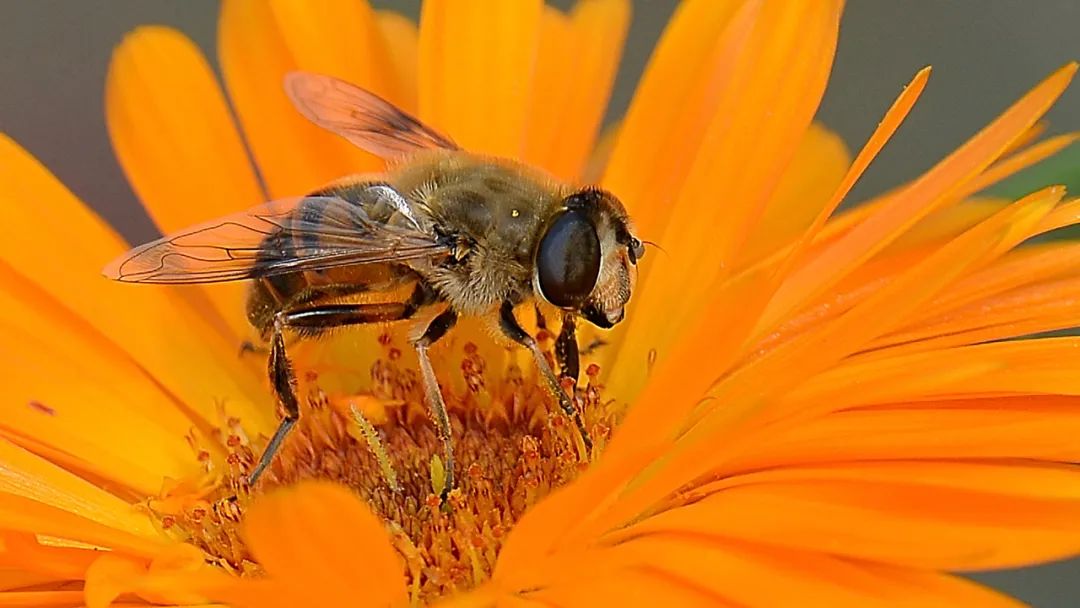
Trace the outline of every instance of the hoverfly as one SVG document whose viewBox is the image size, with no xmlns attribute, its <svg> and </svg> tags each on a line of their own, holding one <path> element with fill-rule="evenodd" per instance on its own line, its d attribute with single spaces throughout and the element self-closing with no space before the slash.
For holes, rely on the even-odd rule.
<svg viewBox="0 0 1080 608">
<path fill-rule="evenodd" d="M 562 326 L 555 343 L 562 376 L 577 380 L 579 369 L 575 324 L 578 317 L 606 329 L 620 322 L 635 283 L 635 265 L 644 252 L 621 202 L 611 194 L 595 187 L 573 188 L 519 162 L 470 153 L 376 95 L 333 77 L 297 72 L 286 76 L 285 89 L 298 110 L 308 119 L 389 162 L 385 174 L 347 178 L 306 196 L 273 202 L 183 230 L 131 250 L 104 269 L 107 277 L 124 282 L 182 284 L 251 280 L 246 316 L 268 344 L 268 375 L 284 416 L 249 478 L 253 484 L 269 464 L 299 416 L 296 379 L 287 352 L 285 335 L 312 339 L 335 327 L 407 320 L 429 306 L 445 308 L 413 333 L 426 398 L 442 445 L 447 473 L 443 495 L 452 488 L 454 463 L 449 420 L 427 350 L 450 330 L 460 315 L 494 315 L 504 336 L 527 349 L 562 410 L 576 423 L 587 449 L 591 446 L 583 421 L 537 344 L 515 318 L 515 307 L 537 298 L 561 310 Z M 348 299 L 363 292 L 410 292 L 404 301 L 359 303 Z"/>
</svg>

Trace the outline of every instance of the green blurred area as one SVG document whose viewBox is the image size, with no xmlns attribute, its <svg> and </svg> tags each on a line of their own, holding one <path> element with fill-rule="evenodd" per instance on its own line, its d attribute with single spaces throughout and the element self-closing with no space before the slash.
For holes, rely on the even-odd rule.
<svg viewBox="0 0 1080 608">
<path fill-rule="evenodd" d="M 1053 185 L 1063 185 L 1067 188 L 1066 200 L 1080 196 L 1080 142 L 1077 142 L 1050 158 L 989 189 L 988 194 L 1014 200 L 1045 187 Z M 1049 240 L 1080 239 L 1080 224 L 1057 230 L 1037 238 L 1033 241 L 1042 242 Z"/>
<path fill-rule="evenodd" d="M 1050 158 L 1020 173 L 992 188 L 989 192 L 994 195 L 1015 199 L 1049 185 L 1064 185 L 1068 191 L 1067 199 L 1080 196 L 1080 142 L 1077 142 Z"/>
</svg>

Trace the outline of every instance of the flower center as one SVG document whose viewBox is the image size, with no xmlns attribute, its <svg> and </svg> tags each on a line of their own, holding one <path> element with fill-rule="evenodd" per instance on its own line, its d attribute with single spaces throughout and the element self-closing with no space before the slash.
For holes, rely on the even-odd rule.
<svg viewBox="0 0 1080 608">
<path fill-rule="evenodd" d="M 207 552 L 221 568 L 240 574 L 259 574 L 261 569 L 242 542 L 238 529 L 245 509 L 262 491 L 306 479 L 328 479 L 352 487 L 383 520 L 408 569 L 404 574 L 414 594 L 424 601 L 473 587 L 489 577 L 506 534 L 526 510 L 551 491 L 571 481 L 587 468 L 576 426 L 561 413 L 554 398 L 544 388 L 531 363 L 518 365 L 510 352 L 484 355 L 470 342 L 437 361 L 437 372 L 452 424 L 456 485 L 444 502 L 439 497 L 443 479 L 442 446 L 431 422 L 414 362 L 407 361 L 389 333 L 379 337 L 381 355 L 372 366 L 369 394 L 332 396 L 320 388 L 321 380 L 309 372 L 300 384 L 307 401 L 299 423 L 256 489 L 247 487 L 246 479 L 265 440 L 249 445 L 235 420 L 223 435 L 227 450 L 226 468 L 213 488 L 181 504 L 167 497 L 148 504 L 166 529 Z M 597 365 L 590 365 L 575 394 L 594 445 L 591 456 L 595 458 L 605 443 L 615 419 L 614 408 L 602 402 Z M 541 344 L 550 349 L 551 339 L 540 331 Z M 492 370 L 491 358 L 507 359 Z"/>
</svg>

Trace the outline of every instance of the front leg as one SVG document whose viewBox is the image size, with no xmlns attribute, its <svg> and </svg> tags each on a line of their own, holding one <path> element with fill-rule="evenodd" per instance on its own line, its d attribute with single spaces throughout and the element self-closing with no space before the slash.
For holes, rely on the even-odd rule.
<svg viewBox="0 0 1080 608">
<path fill-rule="evenodd" d="M 592 443 L 580 413 L 574 405 L 570 397 L 562 388 L 558 379 L 537 344 L 536 340 L 521 327 L 513 313 L 513 304 L 508 299 L 500 306 L 500 328 L 507 337 L 529 350 L 541 375 L 545 380 L 549 390 L 558 398 L 561 410 L 575 422 L 587 451 L 591 451 Z"/>
<path fill-rule="evenodd" d="M 576 387 L 580 373 L 579 350 L 576 335 L 576 320 L 573 313 L 565 312 L 563 317 L 561 330 L 555 344 L 555 352 L 560 364 L 561 374 L 564 378 L 570 378 Z"/>
</svg>

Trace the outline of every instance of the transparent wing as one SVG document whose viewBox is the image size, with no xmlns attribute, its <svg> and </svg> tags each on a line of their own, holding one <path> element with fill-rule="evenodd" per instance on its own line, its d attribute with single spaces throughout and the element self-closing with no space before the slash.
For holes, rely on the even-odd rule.
<svg viewBox="0 0 1080 608">
<path fill-rule="evenodd" d="M 107 277 L 124 282 L 181 284 L 218 282 L 247 279 L 305 270 L 317 270 L 349 265 L 378 263 L 438 257 L 451 251 L 434 234 L 409 221 L 405 227 L 371 219 L 368 205 L 330 196 L 311 196 L 270 202 L 242 212 L 198 225 L 135 248 L 108 265 L 103 272 Z"/>
<path fill-rule="evenodd" d="M 332 77 L 306 72 L 292 72 L 285 76 L 285 90 L 298 111 L 315 124 L 340 135 L 362 149 L 388 160 L 393 160 L 424 149 L 460 149 L 454 142 L 433 130 L 378 96 L 354 85 Z"/>
</svg>

